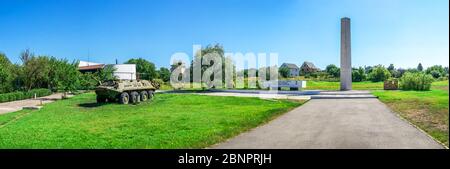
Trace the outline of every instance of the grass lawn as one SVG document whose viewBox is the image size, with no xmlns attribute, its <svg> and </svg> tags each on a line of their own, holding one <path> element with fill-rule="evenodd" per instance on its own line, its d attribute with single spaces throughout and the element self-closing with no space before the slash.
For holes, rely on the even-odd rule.
<svg viewBox="0 0 450 169">
<path fill-rule="evenodd" d="M 340 90 L 340 82 L 336 82 L 318 81 L 307 81 L 306 90 Z M 383 82 L 375 82 L 366 81 L 362 82 L 352 82 L 352 89 L 355 90 L 376 90 L 383 89 Z"/>
<path fill-rule="evenodd" d="M 105 104 L 99 105 L 95 103 L 95 93 L 85 93 L 66 100 L 57 101 L 46 105 L 40 110 L 24 110 L 0 116 L 0 148 L 203 148 L 217 143 L 270 120 L 281 114 L 303 103 L 283 100 L 263 100 L 256 98 L 223 97 L 180 94 L 157 94 L 154 100 L 136 105 Z"/>
<path fill-rule="evenodd" d="M 435 138 L 448 146 L 449 144 L 449 98 L 448 81 L 441 81 L 439 82 L 433 82 L 431 91 L 390 91 L 378 90 L 371 92 L 375 95 L 378 96 L 380 100 L 386 104 L 401 116 L 419 127 Z"/>
</svg>

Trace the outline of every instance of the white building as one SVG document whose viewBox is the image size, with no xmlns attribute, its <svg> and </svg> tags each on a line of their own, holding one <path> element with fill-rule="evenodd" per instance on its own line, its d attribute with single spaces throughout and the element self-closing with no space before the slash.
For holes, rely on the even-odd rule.
<svg viewBox="0 0 450 169">
<path fill-rule="evenodd" d="M 134 64 L 110 64 L 115 70 L 112 74 L 118 78 L 116 79 L 125 80 L 136 80 L 136 65 Z M 105 67 L 105 64 L 91 62 L 81 61 L 79 63 L 79 71 L 83 73 L 90 72 L 95 72 L 99 71 Z"/>
<path fill-rule="evenodd" d="M 113 74 L 118 78 L 116 79 L 125 80 L 136 80 L 136 65 L 134 64 L 113 64 L 112 66 L 116 69 Z"/>
</svg>

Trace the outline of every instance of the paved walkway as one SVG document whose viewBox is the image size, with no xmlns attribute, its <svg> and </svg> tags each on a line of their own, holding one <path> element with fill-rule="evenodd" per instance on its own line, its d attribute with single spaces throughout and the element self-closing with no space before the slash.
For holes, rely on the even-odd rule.
<svg viewBox="0 0 450 169">
<path fill-rule="evenodd" d="M 62 93 L 56 93 L 51 95 L 43 97 L 40 97 L 36 99 L 29 99 L 14 101 L 10 102 L 0 103 L 0 114 L 3 114 L 13 112 L 20 110 L 22 110 L 23 107 L 38 106 L 41 102 L 42 100 L 42 104 L 44 104 L 52 102 L 56 100 L 61 99 L 62 95 Z M 68 95 L 68 97 L 71 97 L 71 95 Z"/>
<path fill-rule="evenodd" d="M 389 148 L 427 148 L 438 149 L 444 147 L 405 121 L 400 118 L 386 106 L 377 99 L 368 98 L 366 99 L 312 99 L 305 104 L 297 108 L 262 126 L 256 128 L 248 132 L 243 133 L 225 142 L 211 147 L 212 148 L 275 148 L 330 148 L 334 149 L 347 148 Z"/>
</svg>

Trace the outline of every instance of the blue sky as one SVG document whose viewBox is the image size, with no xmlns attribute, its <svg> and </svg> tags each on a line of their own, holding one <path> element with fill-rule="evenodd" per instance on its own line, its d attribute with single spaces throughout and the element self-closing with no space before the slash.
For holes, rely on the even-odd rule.
<svg viewBox="0 0 450 169">
<path fill-rule="evenodd" d="M 346 16 L 352 19 L 352 63 L 354 67 L 368 65 L 393 63 L 397 67 L 416 67 L 420 61 L 426 67 L 436 64 L 449 65 L 449 0 L 443 0 L 273 0 L 128 0 L 0 0 L 0 52 L 4 53 L 14 62 L 19 63 L 18 56 L 23 49 L 29 48 L 37 54 L 55 56 L 61 58 L 87 60 L 104 63 L 114 63 L 117 58 L 120 63 L 134 57 L 142 57 L 155 63 L 157 67 L 169 65 L 171 55 L 176 52 L 185 52 L 192 56 L 192 44 L 206 45 L 212 43 L 221 43 L 227 52 L 275 52 L 279 53 L 279 63 L 288 62 L 300 64 L 304 61 L 310 61 L 322 68 L 329 64 L 339 64 L 340 18 Z"/>
</svg>

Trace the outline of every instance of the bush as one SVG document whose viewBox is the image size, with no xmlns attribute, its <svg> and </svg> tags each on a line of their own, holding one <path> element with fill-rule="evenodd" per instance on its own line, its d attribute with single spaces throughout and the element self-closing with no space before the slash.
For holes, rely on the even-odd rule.
<svg viewBox="0 0 450 169">
<path fill-rule="evenodd" d="M 152 81 L 151 79 L 152 85 L 154 85 L 155 88 L 159 89 L 162 84 L 163 86 L 164 82 L 162 79 L 153 79 Z"/>
<path fill-rule="evenodd" d="M 390 78 L 391 76 L 390 72 L 383 66 L 379 65 L 377 67 L 376 65 L 368 75 L 368 79 L 372 81 L 373 82 L 378 82 L 386 80 Z"/>
<path fill-rule="evenodd" d="M 2 94 L 0 94 L 0 103 L 3 102 L 8 102 L 13 101 L 26 99 L 33 98 L 35 93 L 37 97 L 47 96 L 51 94 L 52 92 L 48 89 L 35 89 L 25 92 L 14 92 Z"/>
<path fill-rule="evenodd" d="M 352 81 L 355 82 L 360 82 L 366 80 L 366 78 L 365 69 L 361 67 L 357 68 L 359 69 L 352 69 Z"/>
<path fill-rule="evenodd" d="M 400 79 L 400 86 L 402 90 L 416 90 L 421 91 L 426 90 L 430 90 L 431 84 L 434 80 L 434 79 L 431 75 L 423 73 L 414 73 L 406 72 Z"/>
</svg>

